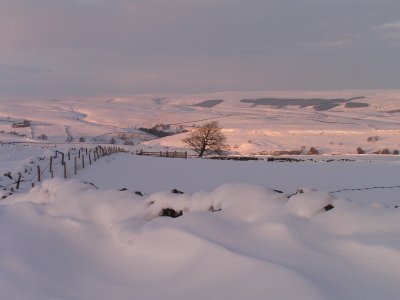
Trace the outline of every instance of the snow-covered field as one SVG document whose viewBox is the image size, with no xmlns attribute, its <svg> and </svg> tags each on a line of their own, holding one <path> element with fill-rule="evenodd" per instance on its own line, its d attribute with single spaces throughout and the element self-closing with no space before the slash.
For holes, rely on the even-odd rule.
<svg viewBox="0 0 400 300">
<path fill-rule="evenodd" d="M 207 120 L 218 120 L 222 126 L 233 154 L 249 155 L 254 154 L 266 154 L 281 150 L 300 150 L 303 146 L 307 149 L 312 145 L 325 154 L 356 154 L 356 147 L 362 147 L 368 154 L 386 148 L 392 151 L 400 148 L 400 91 L 392 90 L 357 90 L 353 91 L 309 92 L 283 92 L 279 91 L 271 92 L 227 92 L 208 94 L 142 95 L 113 98 L 75 100 L 69 99 L 31 101 L 0 99 L 0 141 L 16 140 L 16 133 L 20 134 L 19 141 L 38 141 L 43 133 L 50 142 L 78 141 L 83 139 L 87 142 L 109 142 L 113 135 L 120 144 L 128 140 L 121 140 L 115 135 L 124 133 L 136 134 L 132 141 L 148 140 L 137 128 L 150 128 L 160 123 L 175 128 L 189 129 L 194 125 L 200 125 Z M 144 143 L 143 148 L 169 148 L 178 149 L 185 146 L 180 142 L 186 134 L 177 135 Z M 11 124 L 25 119 L 32 122 L 31 128 L 11 128 Z"/>
<path fill-rule="evenodd" d="M 0 171 L 12 177 L 0 176 L 0 186 L 8 185 L 6 197 L 0 201 L 0 299 L 300 299 L 400 299 L 400 255 L 400 155 L 370 155 L 381 148 L 400 149 L 399 91 L 353 91 L 348 92 L 289 93 L 279 92 L 272 94 L 253 92 L 204 95 L 144 96 L 82 101 L 71 100 L 24 102 L 1 101 L 0 138 L 3 142 L 32 141 L 38 144 L 3 144 L 0 148 Z M 74 175 L 68 170 L 68 180 L 62 179 L 60 169 L 56 170 L 54 179 L 49 179 L 48 158 L 73 147 L 92 147 L 113 137 L 120 143 L 129 139 L 136 142 L 151 138 L 135 129 L 162 123 L 174 126 L 199 124 L 214 117 L 220 121 L 234 154 L 257 154 L 275 150 L 291 150 L 315 145 L 325 155 L 304 157 L 304 162 L 232 161 L 146 157 L 132 154 L 135 149 L 180 149 L 183 134 L 144 142 L 137 146 L 125 146 L 130 152 L 102 157 Z M 283 98 L 349 99 L 358 96 L 368 97 L 354 100 L 356 108 L 345 108 L 347 102 L 335 101 L 321 104 L 319 100 L 306 107 L 292 106 L 290 101 L 281 107 L 258 104 L 253 106 L 239 100 L 276 97 Z M 33 178 L 19 189 L 8 195 L 18 173 L 27 168 L 34 171 L 37 165 L 42 166 L 42 183 Z M 12 128 L 11 124 L 25 119 L 32 122 L 29 128 Z M 357 146 L 363 147 L 369 155 L 353 155 Z M 131 134 L 118 141 L 118 134 Z M 61 167 L 59 154 L 55 166 Z M 48 140 L 37 139 L 43 133 Z"/>
</svg>

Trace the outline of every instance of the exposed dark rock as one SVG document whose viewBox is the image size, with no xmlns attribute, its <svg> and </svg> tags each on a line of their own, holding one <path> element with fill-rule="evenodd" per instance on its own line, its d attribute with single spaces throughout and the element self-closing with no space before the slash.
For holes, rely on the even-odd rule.
<svg viewBox="0 0 400 300">
<path fill-rule="evenodd" d="M 209 209 L 210 212 L 215 212 L 223 210 L 221 208 L 217 209 L 215 209 L 212 205 Z"/>
<path fill-rule="evenodd" d="M 174 189 L 170 191 L 173 193 L 176 194 L 183 194 L 185 193 L 176 189 Z"/>
<path fill-rule="evenodd" d="M 284 192 L 279 190 L 273 189 L 273 191 L 275 191 L 277 193 L 284 193 Z"/>
<path fill-rule="evenodd" d="M 335 207 L 333 205 L 329 204 L 328 205 L 324 207 L 325 211 L 328 211 L 333 209 Z"/>
<path fill-rule="evenodd" d="M 139 196 L 144 196 L 143 193 L 142 193 L 139 191 L 135 191 L 134 193 Z"/>
<path fill-rule="evenodd" d="M 165 216 L 173 218 L 176 218 L 183 215 L 183 212 L 181 211 L 177 211 L 173 209 L 169 208 L 165 208 L 161 210 L 160 216 Z"/>
<path fill-rule="evenodd" d="M 95 188 L 95 189 L 99 189 L 96 185 L 90 182 L 85 182 L 87 181 L 83 182 L 83 183 L 91 186 Z"/>
</svg>

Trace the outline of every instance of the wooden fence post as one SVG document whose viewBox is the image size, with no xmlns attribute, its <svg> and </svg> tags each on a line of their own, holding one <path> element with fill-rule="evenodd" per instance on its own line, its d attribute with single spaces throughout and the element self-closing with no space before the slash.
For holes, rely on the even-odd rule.
<svg viewBox="0 0 400 300">
<path fill-rule="evenodd" d="M 91 155 L 90 151 L 88 155 L 89 161 L 90 166 L 92 164 L 91 159 Z"/>
<path fill-rule="evenodd" d="M 68 159 L 70 162 L 70 152 L 68 150 Z"/>
<path fill-rule="evenodd" d="M 77 157 L 75 157 L 74 160 L 74 173 L 76 176 L 77 172 Z"/>
<path fill-rule="evenodd" d="M 67 177 L 67 170 L 65 161 L 63 165 L 64 169 L 64 179 L 68 178 Z"/>
<path fill-rule="evenodd" d="M 84 170 L 85 167 L 84 154 L 82 154 L 82 167 Z"/>
<path fill-rule="evenodd" d="M 41 180 L 40 166 L 38 164 L 37 169 L 37 177 L 38 175 L 37 179 L 38 177 L 38 182 L 42 181 Z"/>
<path fill-rule="evenodd" d="M 187 159 L 188 158 L 188 154 L 186 150 L 185 152 L 185 158 Z"/>
<path fill-rule="evenodd" d="M 64 153 L 62 153 L 62 162 L 61 162 L 63 165 L 65 160 L 64 159 Z"/>
<path fill-rule="evenodd" d="M 22 175 L 20 172 L 17 180 L 16 190 L 17 189 L 18 191 L 20 184 Z"/>
<path fill-rule="evenodd" d="M 52 173 L 53 167 L 53 158 L 51 155 L 50 160 L 49 172 Z"/>
</svg>

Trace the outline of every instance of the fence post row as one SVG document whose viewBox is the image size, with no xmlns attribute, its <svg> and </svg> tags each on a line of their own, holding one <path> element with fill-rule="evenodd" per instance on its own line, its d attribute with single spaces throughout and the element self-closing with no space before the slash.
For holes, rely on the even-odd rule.
<svg viewBox="0 0 400 300">
<path fill-rule="evenodd" d="M 126 152 L 123 148 L 115 146 L 111 147 L 106 147 L 98 146 L 94 148 L 82 148 L 74 150 L 75 156 L 73 156 L 74 160 L 74 174 L 76 175 L 79 169 L 78 162 L 78 158 L 81 158 L 82 169 L 85 168 L 85 155 L 83 154 L 85 152 L 90 165 L 92 165 L 92 158 L 94 162 L 102 157 L 110 155 L 114 153 L 122 152 Z M 56 168 L 57 164 L 56 159 L 58 154 L 61 154 L 61 164 L 63 171 L 63 176 L 66 180 L 67 176 L 67 164 L 65 159 L 67 155 L 68 161 L 71 161 L 71 152 L 69 149 L 66 153 L 56 150 L 54 156 L 49 156 L 49 166 L 48 171 L 51 178 L 54 178 Z M 44 171 L 48 168 L 46 167 L 43 171 L 42 175 L 41 166 L 37 164 L 37 182 L 41 182 L 45 174 Z M 22 173 L 18 173 L 18 178 L 15 183 L 16 185 L 16 190 L 20 189 L 21 182 L 24 182 Z M 35 183 L 34 177 L 30 177 L 31 186 L 34 187 Z M 75 150 L 78 150 L 77 157 Z M 13 186 L 10 190 L 14 190 Z"/>
</svg>

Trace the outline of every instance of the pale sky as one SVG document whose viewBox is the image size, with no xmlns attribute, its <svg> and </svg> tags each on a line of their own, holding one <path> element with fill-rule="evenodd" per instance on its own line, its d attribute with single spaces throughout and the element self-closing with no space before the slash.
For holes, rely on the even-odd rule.
<svg viewBox="0 0 400 300">
<path fill-rule="evenodd" d="M 388 89 L 400 89 L 400 0 L 394 0 L 24 0 L 0 0 L 0 97 L 79 97 L 147 93 L 207 92 L 235 90 L 277 90 Z"/>
</svg>

